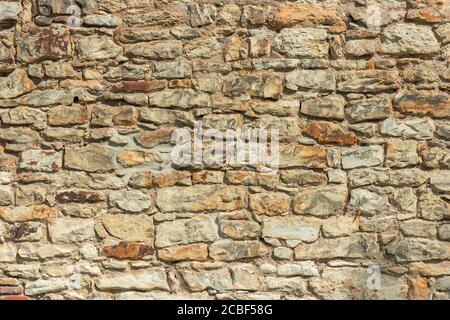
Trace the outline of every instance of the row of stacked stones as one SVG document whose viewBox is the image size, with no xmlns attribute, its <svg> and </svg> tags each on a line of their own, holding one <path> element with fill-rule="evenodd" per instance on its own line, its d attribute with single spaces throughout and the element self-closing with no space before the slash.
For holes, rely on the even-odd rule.
<svg viewBox="0 0 450 320">
<path fill-rule="evenodd" d="M 0 299 L 174 299 L 449 299 L 450 281 L 450 2 L 446 0 L 308 0 L 302 1 L 248 0 L 79 0 L 71 2 L 81 10 L 81 17 L 67 15 L 67 3 L 60 1 L 14 0 L 0 3 Z M 175 166 L 171 157 L 173 131 L 178 127 L 193 130 L 195 121 L 202 121 L 203 127 L 224 130 L 255 128 L 279 131 L 279 170 L 264 172 L 254 166 L 213 163 Z M 379 279 L 370 285 L 371 277 L 379 275 Z"/>
</svg>

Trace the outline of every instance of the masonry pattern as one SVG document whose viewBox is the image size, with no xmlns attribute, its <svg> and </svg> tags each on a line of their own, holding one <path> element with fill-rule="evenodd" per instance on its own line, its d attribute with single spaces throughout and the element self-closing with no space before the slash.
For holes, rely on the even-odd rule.
<svg viewBox="0 0 450 320">
<path fill-rule="evenodd" d="M 115 0 L 39 1 L 0 1 L 0 299 L 449 299 L 450 285 L 450 4 L 448 0 L 344 0 L 306 1 L 213 0 L 203 1 Z M 266 171 L 257 166 L 213 163 L 176 166 L 171 161 L 172 134 L 177 127 L 193 130 L 195 121 L 202 121 L 204 129 L 233 130 L 248 128 L 278 130 L 280 139 L 280 170 Z"/>
</svg>

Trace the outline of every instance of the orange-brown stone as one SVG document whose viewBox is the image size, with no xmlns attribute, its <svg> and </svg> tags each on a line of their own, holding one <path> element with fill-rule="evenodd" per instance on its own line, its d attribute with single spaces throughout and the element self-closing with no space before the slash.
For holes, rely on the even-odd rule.
<svg viewBox="0 0 450 320">
<path fill-rule="evenodd" d="M 145 148 L 150 148 L 156 146 L 160 144 L 168 143 L 170 142 L 173 129 L 169 128 L 162 128 L 152 131 L 147 131 L 137 134 L 135 137 L 136 142 L 141 146 Z"/>
<path fill-rule="evenodd" d="M 445 0 L 444 1 L 440 0 L 426 0 L 426 6 L 422 8 L 417 8 L 408 10 L 407 15 L 408 20 L 424 22 L 433 23 L 441 23 L 450 21 L 450 4 Z"/>
<path fill-rule="evenodd" d="M 156 176 L 153 180 L 153 184 L 159 187 L 170 187 L 176 185 L 179 181 L 183 179 L 191 176 L 191 173 L 187 171 L 176 171 L 169 173 Z"/>
<path fill-rule="evenodd" d="M 428 283 L 426 278 L 418 277 L 414 278 L 412 277 L 408 277 L 408 281 L 409 289 L 408 293 L 409 299 L 416 300 L 428 300 L 430 293 L 428 286 Z"/>
<path fill-rule="evenodd" d="M 13 296 L 0 296 L 0 300 L 30 300 L 32 299 L 24 295 L 15 295 Z"/>
<path fill-rule="evenodd" d="M 141 258 L 145 256 L 150 255 L 154 253 L 154 249 L 152 246 L 143 244 L 128 242 L 120 242 L 119 244 L 110 246 L 105 246 L 103 249 L 103 254 L 107 257 L 119 259 L 127 259 L 132 260 Z"/>
<path fill-rule="evenodd" d="M 417 91 L 397 95 L 395 99 L 395 108 L 404 113 L 422 116 L 429 116 L 439 118 L 450 117 L 450 96 L 447 94 L 442 92 L 428 91 Z"/>
<path fill-rule="evenodd" d="M 316 26 L 323 25 L 332 26 L 332 32 L 344 32 L 346 29 L 346 25 L 338 16 L 335 10 L 325 9 L 319 6 L 310 4 L 287 4 L 280 7 L 276 13 L 271 23 L 273 27 L 278 29 L 297 26 Z"/>
<path fill-rule="evenodd" d="M 326 152 L 324 148 L 320 146 L 307 146 L 295 144 L 289 144 L 285 145 L 281 145 L 280 148 L 279 167 L 282 168 L 298 167 L 315 168 L 322 168 L 326 167 L 327 161 L 326 156 Z"/>
<path fill-rule="evenodd" d="M 158 250 L 158 256 L 161 260 L 170 261 L 181 261 L 185 260 L 194 261 L 206 261 L 208 254 L 208 248 L 206 244 L 189 244 L 187 245 L 171 247 Z"/>
<path fill-rule="evenodd" d="M 36 220 L 46 220 L 50 218 L 58 217 L 58 211 L 54 208 L 49 207 L 44 205 L 37 205 L 35 206 L 26 207 L 6 208 L 0 208 L 0 218 L 8 222 L 22 222 Z"/>
<path fill-rule="evenodd" d="M 356 143 L 357 139 L 356 135 L 352 132 L 350 132 L 344 127 L 342 125 L 330 122 L 320 121 L 313 121 L 309 122 L 306 128 L 303 132 L 307 135 L 313 138 L 317 141 L 322 144 L 352 145 Z"/>
</svg>

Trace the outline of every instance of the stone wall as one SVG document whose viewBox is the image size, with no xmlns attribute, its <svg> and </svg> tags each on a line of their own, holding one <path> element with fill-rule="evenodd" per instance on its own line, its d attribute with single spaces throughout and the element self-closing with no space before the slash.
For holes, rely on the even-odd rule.
<svg viewBox="0 0 450 320">
<path fill-rule="evenodd" d="M 450 93 L 450 4 L 448 0 L 327 0 L 323 1 L 225 0 L 194 1 L 132 0 L 77 0 L 70 16 L 63 1 L 0 1 L 0 299 L 159 298 L 247 299 L 449 299 L 450 282 Z M 257 128 L 280 131 L 280 169 L 269 171 L 250 165 L 210 163 L 176 166 L 171 155 L 174 128 L 194 128 L 195 121 L 202 121 L 204 128 L 227 129 Z"/>
</svg>

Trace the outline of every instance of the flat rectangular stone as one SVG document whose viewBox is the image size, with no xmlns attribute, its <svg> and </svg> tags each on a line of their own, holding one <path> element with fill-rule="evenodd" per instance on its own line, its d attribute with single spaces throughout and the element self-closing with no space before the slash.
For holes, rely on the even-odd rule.
<svg viewBox="0 0 450 320">
<path fill-rule="evenodd" d="M 247 193 L 245 188 L 241 187 L 213 185 L 195 185 L 197 186 L 185 187 L 175 187 L 159 189 L 156 196 L 156 202 L 159 208 L 164 212 L 181 212 L 186 211 L 191 212 L 212 211 L 231 211 L 243 208 L 246 204 Z"/>
</svg>

